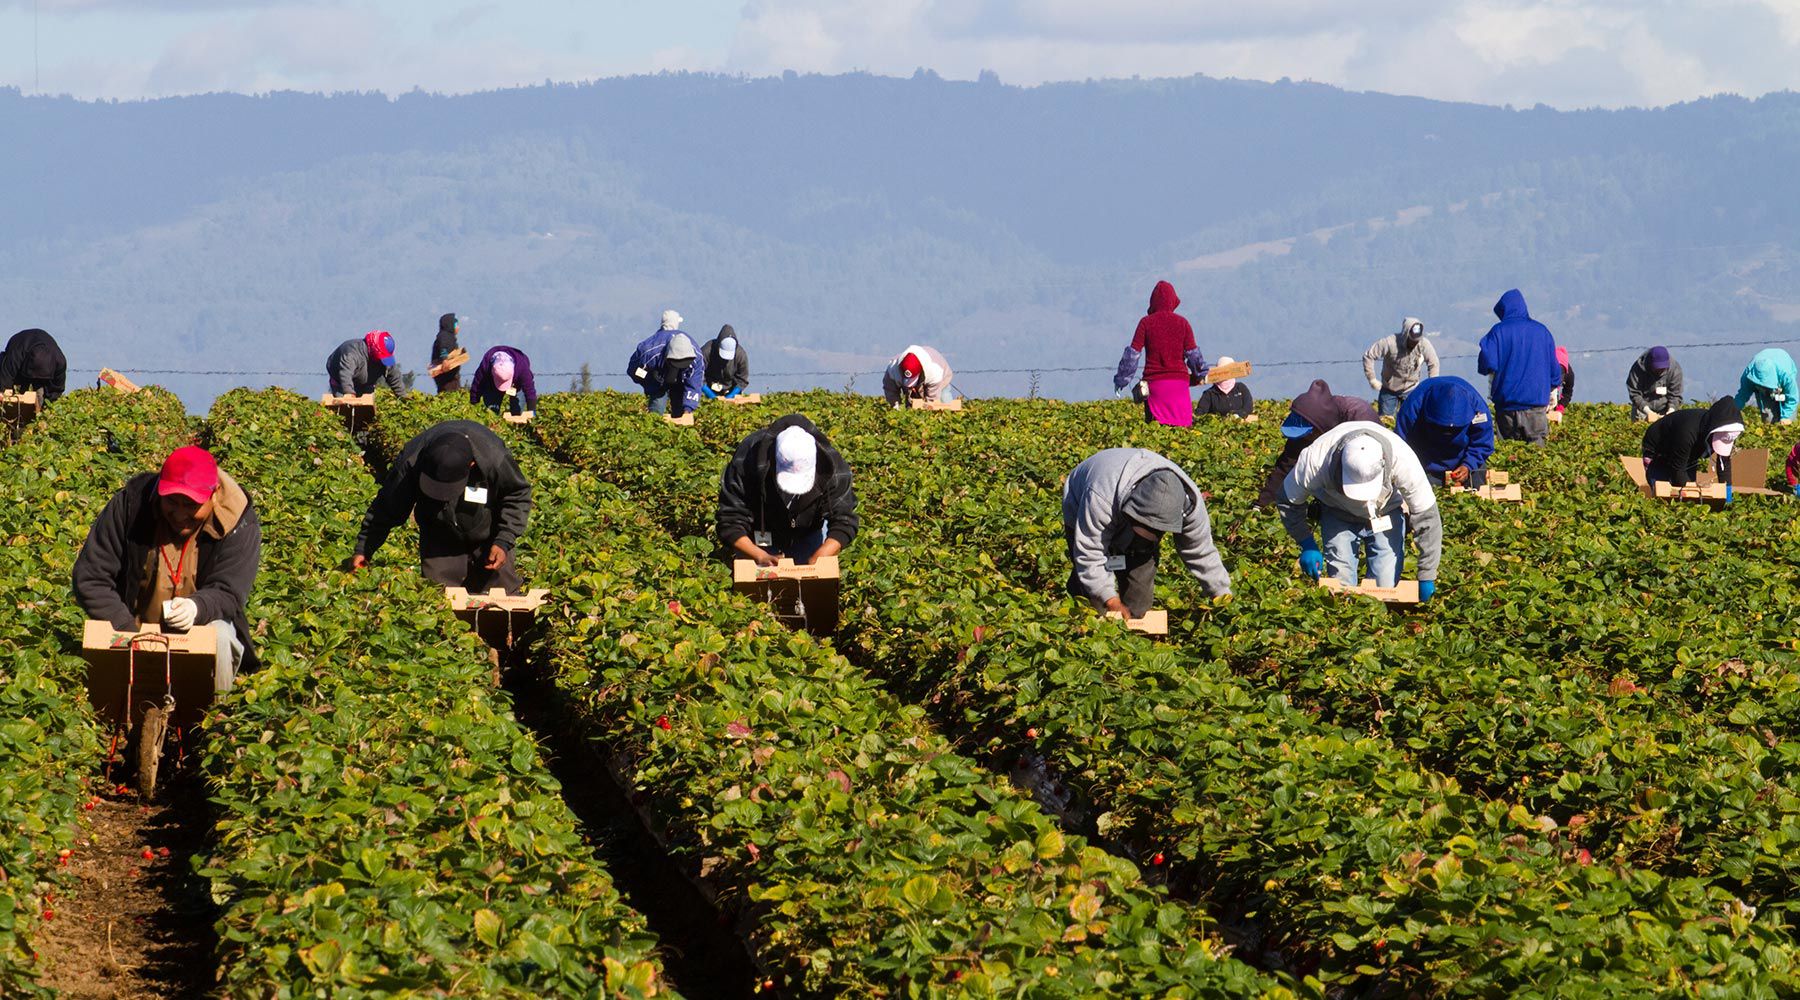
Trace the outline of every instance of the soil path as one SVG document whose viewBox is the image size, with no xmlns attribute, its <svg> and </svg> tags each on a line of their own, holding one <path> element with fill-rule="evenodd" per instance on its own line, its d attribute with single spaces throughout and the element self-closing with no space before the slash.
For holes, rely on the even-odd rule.
<svg viewBox="0 0 1800 1000">
<path fill-rule="evenodd" d="M 155 804 L 141 807 L 134 791 L 97 797 L 83 813 L 84 828 L 65 863 L 74 881 L 51 902 L 52 918 L 44 924 L 34 940 L 46 972 L 39 981 L 70 1000 L 138 1000 L 142 998 L 182 998 L 204 996 L 214 986 L 215 912 L 205 880 L 192 873 L 191 858 L 206 847 L 207 807 L 201 788 L 185 774 L 161 791 Z"/>
</svg>

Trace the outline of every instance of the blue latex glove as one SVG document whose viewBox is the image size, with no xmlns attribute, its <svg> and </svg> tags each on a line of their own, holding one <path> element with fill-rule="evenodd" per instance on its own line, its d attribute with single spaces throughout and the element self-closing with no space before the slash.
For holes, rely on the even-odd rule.
<svg viewBox="0 0 1800 1000">
<path fill-rule="evenodd" d="M 1419 582 L 1419 592 L 1421 603 L 1429 602 L 1435 593 L 1435 581 L 1424 580 Z"/>
<path fill-rule="evenodd" d="M 1734 496 L 1733 486 L 1728 483 L 1727 486 L 1727 490 L 1725 499 L 1725 503 L 1729 504 L 1733 502 Z"/>
<path fill-rule="evenodd" d="M 1800 497 L 1800 484 L 1798 484 L 1793 487 L 1793 492 L 1796 497 Z"/>
<path fill-rule="evenodd" d="M 1299 565 L 1303 572 L 1313 580 L 1317 581 L 1323 572 L 1324 564 L 1323 556 L 1315 540 L 1308 539 L 1303 545 L 1299 560 Z"/>
</svg>

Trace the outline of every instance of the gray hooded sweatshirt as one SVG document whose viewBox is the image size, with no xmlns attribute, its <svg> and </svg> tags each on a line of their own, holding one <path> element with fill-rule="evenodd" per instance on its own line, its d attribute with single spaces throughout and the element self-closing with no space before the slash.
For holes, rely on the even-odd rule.
<svg viewBox="0 0 1800 1000">
<path fill-rule="evenodd" d="M 1068 548 L 1080 588 L 1098 605 L 1118 595 L 1114 573 L 1105 567 L 1109 554 L 1123 549 L 1120 536 L 1131 532 L 1131 521 L 1120 513 L 1138 483 L 1150 474 L 1162 470 L 1174 471 L 1190 501 L 1181 529 L 1175 533 L 1176 551 L 1208 597 L 1229 593 L 1232 585 L 1212 536 L 1210 521 L 1201 491 L 1179 466 L 1155 452 L 1137 448 L 1104 449 L 1076 466 L 1064 488 L 1062 510 Z"/>
<path fill-rule="evenodd" d="M 1416 342 L 1408 344 L 1407 332 L 1418 325 L 1422 330 L 1422 322 L 1414 317 L 1405 317 L 1400 332 L 1380 338 L 1370 346 L 1363 357 L 1365 377 L 1373 389 L 1404 395 L 1426 378 L 1439 376 L 1440 362 L 1435 348 L 1422 332 Z M 1381 372 L 1377 378 L 1377 364 Z"/>
</svg>

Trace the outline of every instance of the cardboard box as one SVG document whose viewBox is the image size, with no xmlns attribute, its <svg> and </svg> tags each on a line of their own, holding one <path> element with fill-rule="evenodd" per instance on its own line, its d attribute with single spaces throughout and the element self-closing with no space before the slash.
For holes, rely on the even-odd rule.
<svg viewBox="0 0 1800 1000">
<path fill-rule="evenodd" d="M 743 393 L 733 397 L 719 396 L 716 401 L 723 403 L 735 405 L 748 405 L 761 403 L 763 397 L 758 393 Z"/>
<path fill-rule="evenodd" d="M 1724 504 L 1727 492 L 1724 484 L 1719 483 L 1711 469 L 1704 469 L 1692 485 L 1676 488 L 1665 482 L 1649 483 L 1641 456 L 1620 455 L 1619 459 L 1629 478 L 1645 496 L 1658 499 L 1699 500 L 1714 502 L 1715 506 Z M 1783 496 L 1780 492 L 1766 488 L 1769 453 L 1767 449 L 1737 449 L 1732 457 L 1732 492 L 1754 495 Z"/>
<path fill-rule="evenodd" d="M 1553 408 L 1547 411 L 1547 418 L 1548 422 L 1558 424 L 1564 421 L 1564 413 L 1556 410 Z"/>
<path fill-rule="evenodd" d="M 1167 611 L 1163 609 L 1153 609 L 1146 612 L 1142 618 L 1130 619 L 1126 620 L 1126 627 L 1134 631 L 1149 635 L 1163 636 L 1168 634 L 1168 618 Z M 1110 611 L 1105 613 L 1105 617 L 1112 619 L 1124 619 L 1122 614 Z"/>
<path fill-rule="evenodd" d="M 534 420 L 535 410 L 527 410 L 520 414 L 503 413 L 502 417 L 505 422 L 516 424 L 526 424 Z"/>
<path fill-rule="evenodd" d="M 665 420 L 669 423 L 679 426 L 694 426 L 696 415 L 692 410 L 678 417 L 665 413 L 663 415 Z"/>
<path fill-rule="evenodd" d="M 97 380 L 98 384 L 107 385 L 121 392 L 130 393 L 139 391 L 140 387 L 124 376 L 109 368 L 101 368 Z"/>
<path fill-rule="evenodd" d="M 963 400 L 959 398 L 954 400 L 936 401 L 930 401 L 919 399 L 911 399 L 910 404 L 911 409 L 916 410 L 952 412 L 960 412 L 963 408 Z"/>
<path fill-rule="evenodd" d="M 1401 580 L 1392 588 L 1379 587 L 1373 578 L 1366 578 L 1355 587 L 1346 586 L 1334 577 L 1324 576 L 1319 580 L 1320 586 L 1335 593 L 1352 594 L 1371 597 L 1389 605 L 1416 604 L 1420 602 L 1418 580 Z"/>
<path fill-rule="evenodd" d="M 185 632 L 163 633 L 159 625 L 146 625 L 136 632 L 117 632 L 109 622 L 89 619 L 83 627 L 83 655 L 88 664 L 87 689 L 90 703 L 98 716 L 107 725 L 128 725 L 140 717 L 145 707 L 159 703 L 172 682 L 175 702 L 174 725 L 186 727 L 198 723 L 213 700 L 219 640 L 210 624 L 197 625 Z"/>
<path fill-rule="evenodd" d="M 546 603 L 548 589 L 532 589 L 522 595 L 508 595 L 497 587 L 483 595 L 473 595 L 461 587 L 446 588 L 446 597 L 455 616 L 473 627 L 481 638 L 492 648 L 499 651 L 507 651 L 534 626 L 538 610 Z"/>
<path fill-rule="evenodd" d="M 428 368 L 427 373 L 430 377 L 435 378 L 442 374 L 459 368 L 470 361 L 470 356 L 465 349 L 459 347 L 444 358 L 444 360 Z"/>
<path fill-rule="evenodd" d="M 1522 502 L 1523 498 L 1520 484 L 1511 483 L 1509 473 L 1502 471 L 1489 471 L 1484 487 L 1473 489 L 1462 486 L 1447 486 L 1447 493 L 1472 493 L 1482 499 L 1500 502 Z"/>
<path fill-rule="evenodd" d="M 831 635 L 835 631 L 838 620 L 841 583 L 838 557 L 826 555 L 813 564 L 798 564 L 784 557 L 773 567 L 760 566 L 752 560 L 736 559 L 733 563 L 733 582 L 735 591 L 767 602 L 778 617 L 817 636 Z"/>
<path fill-rule="evenodd" d="M 1731 483 L 1734 493 L 1777 496 L 1787 496 L 1783 492 L 1767 488 L 1771 452 L 1767 449 L 1739 448 L 1734 450 L 1731 460 Z M 1719 481 L 1710 463 L 1703 463 L 1705 467 L 1697 474 L 1696 481 L 1701 484 L 1715 484 Z"/>
<path fill-rule="evenodd" d="M 17 427 L 32 421 L 42 409 L 42 401 L 39 393 L 34 390 L 28 390 L 22 393 L 6 390 L 0 392 L 0 421 L 10 426 Z"/>
<path fill-rule="evenodd" d="M 1206 385 L 1213 385 L 1221 381 L 1246 377 L 1252 373 L 1253 367 L 1249 361 L 1240 360 L 1228 365 L 1218 366 L 1209 369 L 1202 383 Z"/>
<path fill-rule="evenodd" d="M 375 397 L 373 393 L 361 395 L 335 395 L 328 393 L 321 396 L 321 404 L 344 417 L 347 428 L 354 435 L 367 427 L 373 420 L 375 412 Z"/>
</svg>

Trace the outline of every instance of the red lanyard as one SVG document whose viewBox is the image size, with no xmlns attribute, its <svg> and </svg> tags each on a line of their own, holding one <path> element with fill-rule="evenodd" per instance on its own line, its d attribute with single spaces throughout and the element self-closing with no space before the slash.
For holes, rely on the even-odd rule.
<svg viewBox="0 0 1800 1000">
<path fill-rule="evenodd" d="M 183 581 L 185 562 L 189 545 L 193 540 L 194 536 L 190 536 L 182 545 L 179 551 L 179 559 L 172 564 L 166 554 L 166 546 L 159 547 L 158 553 L 164 567 L 170 573 L 172 584 L 172 592 L 175 596 L 179 596 L 179 589 Z"/>
</svg>

